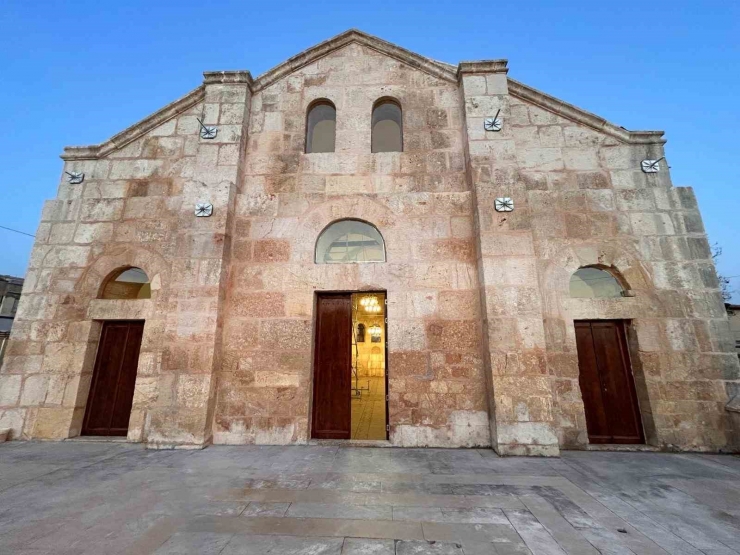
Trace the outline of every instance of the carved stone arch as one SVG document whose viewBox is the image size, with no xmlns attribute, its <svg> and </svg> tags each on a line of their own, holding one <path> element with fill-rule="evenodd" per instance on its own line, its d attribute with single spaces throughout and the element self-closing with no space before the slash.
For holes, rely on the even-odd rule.
<svg viewBox="0 0 740 555">
<path fill-rule="evenodd" d="M 553 409 L 558 425 L 561 448 L 583 448 L 588 442 L 585 415 L 579 382 L 580 373 L 575 324 L 575 320 L 621 320 L 629 322 L 625 326 L 629 358 L 637 389 L 643 426 L 648 444 L 654 443 L 654 425 L 651 408 L 652 398 L 642 365 L 637 327 L 644 316 L 666 312 L 665 301 L 655 291 L 649 269 L 640 261 L 641 256 L 634 247 L 606 242 L 569 246 L 557 251 L 540 275 L 543 297 L 543 313 L 548 341 L 548 354 L 559 361 L 554 374 L 558 384 L 571 392 L 564 402 L 557 400 Z M 570 277 L 581 267 L 596 267 L 607 271 L 618 280 L 624 289 L 633 291 L 636 298 L 611 298 L 607 297 L 579 298 L 570 296 Z"/>
<path fill-rule="evenodd" d="M 88 268 L 78 281 L 76 288 L 77 292 L 89 298 L 97 298 L 102 290 L 108 277 L 121 268 L 135 267 L 140 268 L 146 273 L 150 280 L 153 299 L 160 287 L 169 282 L 169 265 L 162 256 L 147 249 L 140 247 L 121 246 L 109 249 L 98 257 Z"/>
<path fill-rule="evenodd" d="M 386 260 L 390 261 L 392 249 L 391 238 L 395 238 L 394 228 L 393 224 L 396 217 L 391 209 L 377 201 L 364 197 L 353 197 L 335 201 L 325 202 L 303 216 L 296 228 L 292 239 L 296 253 L 299 253 L 301 260 L 313 261 L 314 252 L 316 241 L 322 231 L 334 222 L 345 219 L 354 219 L 366 222 L 377 228 L 385 242 L 387 256 Z"/>
<path fill-rule="evenodd" d="M 650 289 L 652 281 L 648 271 L 640 261 L 640 255 L 633 250 L 612 244 L 588 244 L 577 246 L 571 246 L 563 248 L 552 257 L 541 277 L 543 289 L 545 296 L 545 313 L 559 312 L 559 302 L 560 298 L 569 296 L 569 285 L 572 274 L 581 267 L 596 267 L 607 271 L 613 275 L 625 290 L 646 291 Z"/>
</svg>

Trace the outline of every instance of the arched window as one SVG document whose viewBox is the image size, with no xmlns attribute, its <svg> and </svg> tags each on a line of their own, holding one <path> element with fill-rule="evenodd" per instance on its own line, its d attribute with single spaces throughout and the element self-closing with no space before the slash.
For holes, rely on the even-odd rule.
<svg viewBox="0 0 740 555">
<path fill-rule="evenodd" d="M 403 152 L 403 130 L 402 113 L 400 105 L 395 101 L 387 99 L 381 99 L 374 105 L 372 115 L 372 121 L 371 152 L 375 153 L 382 152 Z"/>
<path fill-rule="evenodd" d="M 574 272 L 570 280 L 570 296 L 573 298 L 615 298 L 624 296 L 624 289 L 615 276 L 603 269 L 595 267 L 583 267 Z"/>
<path fill-rule="evenodd" d="M 330 224 L 320 235 L 316 244 L 315 263 L 346 263 L 385 262 L 385 250 L 383 238 L 378 230 L 370 224 L 359 220 L 347 219 Z"/>
<path fill-rule="evenodd" d="M 109 276 L 104 285 L 100 298 L 105 299 L 147 299 L 151 298 L 151 289 L 148 276 L 144 271 L 136 267 L 130 267 L 117 270 Z"/>
<path fill-rule="evenodd" d="M 336 119 L 336 110 L 334 105 L 328 100 L 320 100 L 312 104 L 309 109 L 307 117 L 306 132 L 306 153 L 323 153 L 335 151 Z"/>
<path fill-rule="evenodd" d="M 359 323 L 357 327 L 357 337 L 356 342 L 359 343 L 364 343 L 365 341 L 365 333 L 366 329 L 365 324 L 361 323 Z"/>
</svg>

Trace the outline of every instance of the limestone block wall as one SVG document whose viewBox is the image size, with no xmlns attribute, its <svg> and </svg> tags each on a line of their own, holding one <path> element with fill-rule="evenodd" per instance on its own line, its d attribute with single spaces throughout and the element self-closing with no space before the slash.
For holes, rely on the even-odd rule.
<svg viewBox="0 0 740 555">
<path fill-rule="evenodd" d="M 66 149 L 64 172 L 81 171 L 86 175 L 82 184 L 69 185 L 63 172 L 57 199 L 46 202 L 34 246 L 20 306 L 0 376 L 0 427 L 10 427 L 14 438 L 66 438 L 80 433 L 102 319 L 146 319 L 129 432 L 129 440 L 200 445 L 210 439 L 211 376 L 217 355 L 217 319 L 228 240 L 226 227 L 233 203 L 247 86 L 207 84 L 102 145 Z M 146 271 L 152 283 L 152 300 L 97 300 L 103 281 L 113 270 L 134 265 Z M 199 137 L 198 117 L 222 126 L 217 139 L 207 143 Z M 216 209 L 213 218 L 193 218 L 195 200 L 210 200 Z"/>
<path fill-rule="evenodd" d="M 560 448 L 585 448 L 587 441 L 573 320 L 624 318 L 647 442 L 665 449 L 729 450 L 739 448 L 740 432 L 724 407 L 740 390 L 740 370 L 702 222 L 691 188 L 673 187 L 665 160 L 659 173 L 643 174 L 639 162 L 663 157 L 662 132 L 630 132 L 506 77 L 506 61 L 464 62 L 457 68 L 429 60 L 353 30 L 299 54 L 253 81 L 248 72 L 208 72 L 199 88 L 100 145 L 66 148 L 64 170 L 85 172 L 84 183 L 71 186 L 63 173 L 57 196 L 44 207 L 16 319 L 0 373 L 0 428 L 11 427 L 11 438 L 67 438 L 80 433 L 102 321 L 113 319 L 146 320 L 128 439 L 156 446 L 202 446 L 209 443 L 303 444 L 310 436 L 313 334 L 317 291 L 387 291 L 390 438 L 393 445 L 457 447 L 492 446 L 501 454 L 557 455 Z M 373 223 L 385 238 L 386 263 L 315 264 L 315 241 L 327 225 L 346 217 Z M 383 97 L 397 100 L 403 111 L 403 153 L 370 153 L 372 104 Z M 630 295 L 616 299 L 570 299 L 568 285 L 572 272 L 584 265 L 600 265 L 617 275 Z M 335 153 L 304 154 L 307 106 L 319 99 L 329 99 L 337 108 Z M 126 266 L 140 266 L 151 278 L 151 300 L 114 301 L 97 298 L 109 273 Z M 211 218 L 194 218 L 194 205 L 203 200 L 215 205 Z M 219 129 L 216 139 L 200 138 L 198 119 Z M 485 131 L 483 122 L 498 113 L 504 124 L 500 132 Z M 494 199 L 512 197 L 514 212 L 495 212 Z"/>
<path fill-rule="evenodd" d="M 505 77 L 504 61 L 460 64 L 465 110 L 469 175 L 475 200 L 480 282 L 486 349 L 492 437 L 499 453 L 555 454 L 558 446 L 576 448 L 587 445 L 586 425 L 578 380 L 574 319 L 622 319 L 629 320 L 630 348 L 647 442 L 666 448 L 693 449 L 729 449 L 733 432 L 725 405 L 737 389 L 738 363 L 730 348 L 727 324 L 709 248 L 693 194 L 689 188 L 672 188 L 666 161 L 658 174 L 644 174 L 639 167 L 643 159 L 660 159 L 664 154 L 661 133 L 629 132 Z M 605 266 L 618 275 L 633 297 L 609 300 L 569 299 L 568 284 L 572 272 L 585 265 Z M 515 212 L 498 214 L 492 206 L 497 197 L 513 197 Z M 504 123 L 500 132 L 485 131 L 482 121 L 498 112 Z"/>
<path fill-rule="evenodd" d="M 558 442 L 554 428 L 551 386 L 546 370 L 546 348 L 538 276 L 537 256 L 533 244 L 533 223 L 524 191 L 520 146 L 514 140 L 510 119 L 510 101 L 505 61 L 461 64 L 460 72 L 465 111 L 469 176 L 475 197 L 478 264 L 480 279 L 480 299 L 484 314 L 487 381 L 489 392 L 492 439 L 498 453 L 506 454 L 558 455 Z M 516 205 L 513 212 L 495 212 L 495 198 L 512 197 Z M 497 114 L 505 124 L 500 132 L 484 130 L 484 120 Z"/>
<path fill-rule="evenodd" d="M 309 437 L 314 307 L 316 291 L 388 290 L 389 379 L 391 442 L 408 446 L 481 446 L 490 444 L 480 346 L 480 320 L 470 194 L 465 179 L 461 104 L 455 80 L 436 77 L 355 42 L 272 82 L 268 73 L 265 87 L 254 92 L 244 176 L 237 201 L 230 277 L 224 323 L 224 363 L 220 375 L 213 441 L 221 443 L 302 443 Z M 330 223 L 341 218 L 358 218 L 376 225 L 386 241 L 387 263 L 327 265 L 314 263 L 314 246 L 319 233 Z M 396 98 L 403 110 L 404 153 L 371 153 L 371 113 L 374 102 L 383 96 Z M 323 97 L 332 101 L 337 109 L 336 153 L 304 154 L 305 121 L 308 104 Z"/>
<path fill-rule="evenodd" d="M 728 334 L 728 325 L 709 246 L 691 188 L 672 188 L 667 162 L 662 161 L 660 173 L 646 174 L 640 170 L 640 160 L 664 157 L 663 143 L 658 134 L 633 133 L 628 137 L 619 136 L 613 129 L 593 130 L 600 122 L 564 117 L 568 105 L 557 108 L 545 97 L 538 98 L 535 106 L 531 89 L 510 81 L 508 131 L 515 148 L 518 170 L 506 187 L 511 190 L 531 228 L 540 289 L 547 355 L 547 373 L 552 383 L 554 424 L 561 447 L 584 447 L 588 441 L 578 378 L 578 366 L 573 319 L 629 319 L 630 352 L 647 442 L 667 449 L 728 449 L 733 431 L 725 408 L 729 393 L 736 391 L 740 368 Z M 611 269 L 634 297 L 615 299 L 569 299 L 569 277 L 579 266 L 596 265 Z"/>
</svg>

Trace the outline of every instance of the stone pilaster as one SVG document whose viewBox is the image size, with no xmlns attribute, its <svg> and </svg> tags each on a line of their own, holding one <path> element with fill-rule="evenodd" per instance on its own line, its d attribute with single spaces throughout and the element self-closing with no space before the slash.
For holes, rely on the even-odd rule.
<svg viewBox="0 0 740 555">
<path fill-rule="evenodd" d="M 464 106 L 468 176 L 474 196 L 478 244 L 478 265 L 484 332 L 484 347 L 493 448 L 501 455 L 533 455 L 554 456 L 559 454 L 558 441 L 553 429 L 551 384 L 546 371 L 545 338 L 537 271 L 525 186 L 519 178 L 515 142 L 508 123 L 510 115 L 506 60 L 461 63 L 458 72 Z M 513 212 L 495 212 L 494 201 L 500 197 L 512 197 L 515 207 Z M 484 120 L 497 115 L 504 124 L 500 131 L 485 131 Z"/>
<path fill-rule="evenodd" d="M 200 137 L 191 178 L 184 184 L 180 209 L 180 222 L 173 261 L 171 304 L 164 335 L 169 344 L 167 371 L 173 375 L 170 402 L 151 411 L 151 420 L 145 439 L 152 446 L 184 445 L 201 446 L 211 443 L 213 414 L 215 409 L 216 374 L 221 364 L 221 338 L 223 326 L 223 304 L 226 293 L 231 247 L 231 229 L 237 191 L 241 155 L 245 149 L 251 99 L 251 77 L 248 72 L 214 72 L 205 74 L 205 94 L 201 119 L 205 125 L 217 127 L 217 136 L 211 140 Z M 196 218 L 193 210 L 197 202 L 210 202 L 213 206 L 213 216 Z"/>
</svg>

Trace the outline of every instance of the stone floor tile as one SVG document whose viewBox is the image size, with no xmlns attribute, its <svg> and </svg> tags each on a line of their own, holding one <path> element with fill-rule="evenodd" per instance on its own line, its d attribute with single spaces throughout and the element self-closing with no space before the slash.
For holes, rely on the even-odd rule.
<svg viewBox="0 0 740 555">
<path fill-rule="evenodd" d="M 493 546 L 494 550 L 492 553 L 499 555 L 532 555 L 532 551 L 523 543 L 518 544 L 504 543 L 489 544 Z M 468 544 L 464 544 L 464 550 L 466 555 L 483 555 L 488 552 L 481 549 L 481 544 L 474 544 L 469 548 Z"/>
<path fill-rule="evenodd" d="M 381 483 L 379 480 L 375 481 L 363 480 L 357 480 L 349 478 L 334 478 L 330 479 L 311 481 L 308 489 L 319 489 L 336 490 L 360 492 L 381 492 Z"/>
<path fill-rule="evenodd" d="M 388 449 L 327 446 L 214 446 L 201 451 L 149 451 L 133 444 L 13 442 L 0 445 L 0 553 L 51 552 L 57 555 L 150 554 L 161 548 L 189 550 L 201 540 L 207 553 L 210 537 L 216 543 L 234 535 L 227 548 L 237 550 L 249 544 L 249 538 L 268 536 L 261 545 L 278 546 L 289 554 L 311 540 L 320 549 L 324 539 L 331 538 L 329 549 L 357 538 L 387 546 L 400 540 L 461 544 L 466 555 L 485 553 L 529 553 L 525 540 L 538 552 L 563 551 L 569 553 L 637 553 L 649 555 L 736 555 L 740 508 L 740 458 L 733 456 L 650 453 L 563 452 L 561 459 L 499 458 L 490 450 Z M 510 523 L 499 525 L 502 508 Z M 276 537 L 299 538 L 281 542 Z M 298 507 L 291 517 L 290 503 Z"/>
<path fill-rule="evenodd" d="M 525 495 L 520 498 L 530 512 L 564 550 L 571 555 L 598 555 L 599 551 L 583 537 L 581 533 L 569 521 L 565 519 L 561 512 L 544 498 L 532 495 Z"/>
<path fill-rule="evenodd" d="M 223 515 L 232 516 L 241 514 L 247 506 L 247 503 L 223 503 L 213 502 L 202 506 L 192 508 L 184 507 L 184 511 L 202 515 Z"/>
<path fill-rule="evenodd" d="M 461 544 L 457 543 L 449 543 L 430 541 L 400 541 L 396 543 L 396 555 L 465 555 Z"/>
<path fill-rule="evenodd" d="M 396 540 L 363 539 L 359 538 L 345 538 L 341 553 L 341 555 L 396 555 Z"/>
<path fill-rule="evenodd" d="M 304 479 L 289 479 L 248 479 L 243 483 L 243 487 L 247 489 L 307 489 L 310 483 L 310 480 Z"/>
<path fill-rule="evenodd" d="M 282 536 L 236 535 L 231 540 L 220 555 L 264 555 L 268 554 L 283 555 L 341 555 L 343 538 L 311 538 L 296 536 Z"/>
<path fill-rule="evenodd" d="M 253 517 L 283 517 L 287 511 L 291 503 L 280 503 L 258 502 L 250 502 L 240 516 Z"/>
<path fill-rule="evenodd" d="M 358 519 L 367 520 L 393 520 L 392 508 L 388 506 L 333 504 L 322 503 L 292 503 L 285 516 L 292 517 L 329 518 Z"/>
<path fill-rule="evenodd" d="M 393 506 L 393 520 L 402 521 L 433 522 L 440 522 L 442 518 L 442 511 L 439 507 L 399 506 Z"/>
<path fill-rule="evenodd" d="M 196 533 L 179 532 L 170 537 L 160 548 L 155 551 L 155 555 L 187 555 L 196 553 L 200 555 L 217 555 L 222 552 L 233 536 L 232 534 L 220 534 L 204 532 Z"/>
<path fill-rule="evenodd" d="M 510 521 L 529 549 L 536 555 L 564 555 L 565 553 L 558 544 L 557 542 L 534 516 L 529 511 L 519 510 L 504 510 L 505 514 Z"/>
<path fill-rule="evenodd" d="M 499 542 L 506 543 L 521 543 L 522 539 L 510 524 L 506 525 L 484 524 L 457 524 L 421 522 L 424 535 L 424 539 L 429 540 L 447 542 L 462 542 L 467 541 L 483 543 Z"/>
<path fill-rule="evenodd" d="M 251 518 L 235 517 L 201 517 L 187 524 L 187 530 L 193 532 L 209 532 L 266 535 L 285 535 L 315 537 L 343 537 L 420 540 L 424 538 L 421 523 L 331 518 L 297 518 L 255 517 Z"/>
<path fill-rule="evenodd" d="M 496 524 L 510 526 L 510 523 L 501 509 L 482 508 L 442 508 L 442 517 L 440 522 L 452 523 L 487 524 Z"/>
</svg>

